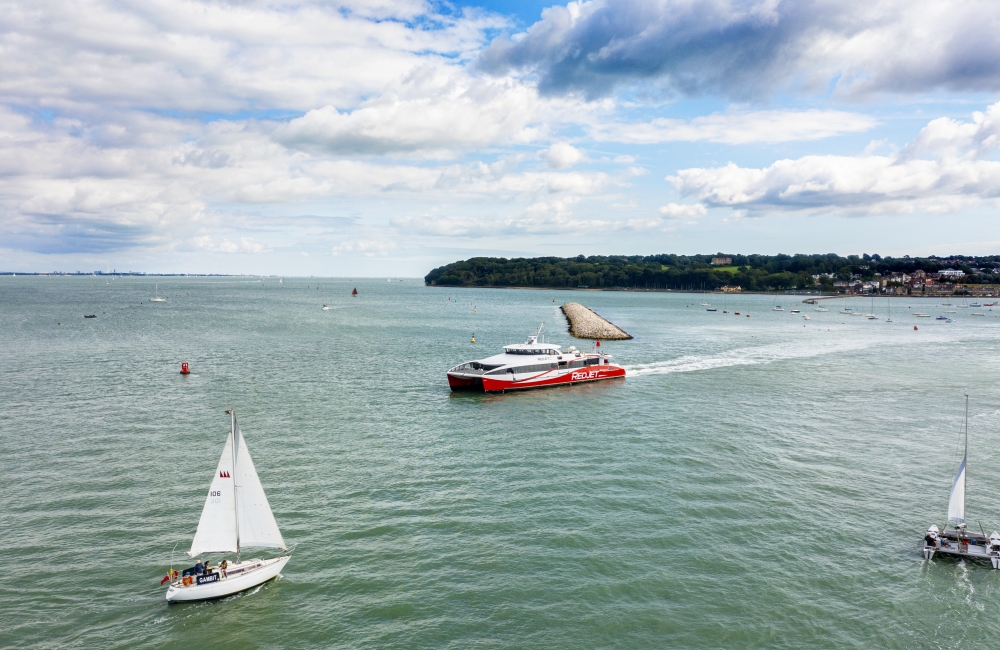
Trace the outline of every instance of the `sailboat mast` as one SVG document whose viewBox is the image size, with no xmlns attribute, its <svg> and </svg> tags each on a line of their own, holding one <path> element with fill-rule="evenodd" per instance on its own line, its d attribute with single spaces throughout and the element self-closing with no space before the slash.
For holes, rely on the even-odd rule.
<svg viewBox="0 0 1000 650">
<path fill-rule="evenodd" d="M 236 422 L 234 409 L 230 409 L 231 419 L 231 434 L 233 437 L 233 482 L 234 504 L 234 510 L 236 537 L 237 565 L 240 563 L 240 547 L 239 524 L 238 501 L 236 490 L 236 482 L 238 474 L 237 462 L 238 454 L 239 440 L 237 434 Z"/>
<path fill-rule="evenodd" d="M 965 504 L 968 471 L 967 467 L 968 449 L 968 394 L 966 394 L 965 417 L 965 438 L 963 463 L 965 467 L 963 474 L 963 512 L 964 514 Z"/>
</svg>

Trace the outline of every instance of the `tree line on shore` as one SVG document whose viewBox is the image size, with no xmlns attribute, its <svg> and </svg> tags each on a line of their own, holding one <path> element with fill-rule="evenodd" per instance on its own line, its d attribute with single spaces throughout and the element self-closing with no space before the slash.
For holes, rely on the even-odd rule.
<svg viewBox="0 0 1000 650">
<path fill-rule="evenodd" d="M 1000 256 L 902 257 L 885 257 L 875 254 L 840 256 L 835 254 L 745 255 L 719 253 L 712 255 L 587 256 L 572 257 L 504 258 L 477 257 L 436 268 L 425 276 L 425 284 L 432 286 L 478 287 L 511 287 L 714 290 L 727 286 L 739 286 L 745 291 L 767 291 L 797 289 L 817 289 L 834 291 L 834 281 L 855 279 L 868 280 L 893 274 L 936 273 L 949 268 L 964 271 L 961 284 L 993 284 L 1000 278 Z"/>
</svg>

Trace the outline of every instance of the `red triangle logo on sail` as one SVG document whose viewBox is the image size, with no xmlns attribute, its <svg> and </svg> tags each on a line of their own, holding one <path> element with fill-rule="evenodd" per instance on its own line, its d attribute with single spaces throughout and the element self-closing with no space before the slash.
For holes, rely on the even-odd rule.
<svg viewBox="0 0 1000 650">
<path fill-rule="evenodd" d="M 223 478 L 229 478 L 231 477 L 229 472 L 224 470 L 220 471 L 220 477 Z"/>
</svg>

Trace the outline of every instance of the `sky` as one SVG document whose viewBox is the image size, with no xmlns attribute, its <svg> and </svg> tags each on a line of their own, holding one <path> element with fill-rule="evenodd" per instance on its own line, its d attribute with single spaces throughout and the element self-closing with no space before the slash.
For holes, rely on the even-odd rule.
<svg viewBox="0 0 1000 650">
<path fill-rule="evenodd" d="M 365 2 L 141 0 L 0 0 L 0 271 L 120 271 L 417 277 L 442 264 L 481 255 L 506 257 L 679 253 L 997 254 L 1000 246 L 1000 2 L 920 0 L 593 0 L 558 5 L 528 0 L 458 3 L 388 0 Z"/>
</svg>

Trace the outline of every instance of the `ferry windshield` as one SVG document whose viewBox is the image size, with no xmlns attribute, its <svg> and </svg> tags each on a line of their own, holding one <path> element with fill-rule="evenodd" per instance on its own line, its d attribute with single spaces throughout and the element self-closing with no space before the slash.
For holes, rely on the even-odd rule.
<svg viewBox="0 0 1000 650">
<path fill-rule="evenodd" d="M 508 354 L 527 355 L 553 355 L 557 354 L 557 350 L 548 348 L 540 349 L 505 348 L 505 352 Z"/>
</svg>

